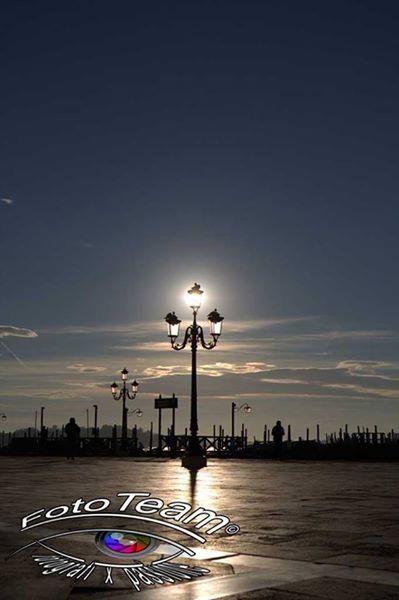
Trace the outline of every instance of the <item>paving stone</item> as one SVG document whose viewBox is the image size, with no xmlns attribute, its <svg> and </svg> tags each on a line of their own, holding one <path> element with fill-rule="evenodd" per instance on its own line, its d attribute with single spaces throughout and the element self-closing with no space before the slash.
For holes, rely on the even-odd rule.
<svg viewBox="0 0 399 600">
<path fill-rule="evenodd" d="M 304 596 L 296 593 L 277 590 L 264 589 L 255 591 L 226 597 L 226 600 L 304 600 Z"/>
<path fill-rule="evenodd" d="M 330 600 L 399 600 L 399 588 L 386 585 L 380 585 L 337 578 L 327 577 L 322 578 L 310 579 L 292 584 L 280 586 L 279 589 L 296 594 L 303 598 Z"/>
<path fill-rule="evenodd" d="M 351 554 L 343 554 L 339 556 L 323 559 L 323 563 L 335 564 L 336 565 L 340 564 L 353 567 L 362 567 L 370 569 L 380 569 L 386 571 L 393 571 L 399 574 L 399 558 L 395 557 L 396 558 L 358 554 Z"/>
<path fill-rule="evenodd" d="M 32 572 L 31 566 L 22 563 L 12 564 L 8 562 L 2 565 L 0 580 L 1 600 L 63 600 L 67 599 L 72 589 L 73 585 L 70 580 L 56 576 L 52 576 L 46 577 L 44 581 Z"/>
</svg>

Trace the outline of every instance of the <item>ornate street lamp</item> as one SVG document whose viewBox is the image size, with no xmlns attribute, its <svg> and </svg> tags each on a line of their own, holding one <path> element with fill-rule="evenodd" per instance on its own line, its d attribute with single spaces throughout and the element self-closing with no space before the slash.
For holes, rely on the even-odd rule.
<svg viewBox="0 0 399 600">
<path fill-rule="evenodd" d="M 197 324 L 197 314 L 201 306 L 202 302 L 203 291 L 197 282 L 187 291 L 187 302 L 193 313 L 193 323 L 187 327 L 181 344 L 177 343 L 181 321 L 174 312 L 169 312 L 165 318 L 168 328 L 168 335 L 173 349 L 177 351 L 183 350 L 188 343 L 191 347 L 192 355 L 191 390 L 191 397 L 190 436 L 188 448 L 188 457 L 196 457 L 196 460 L 183 460 L 183 465 L 188 467 L 194 465 L 198 468 L 206 465 L 206 458 L 200 445 L 198 439 L 197 391 L 197 350 L 199 343 L 205 349 L 209 350 L 215 347 L 221 334 L 223 318 L 215 308 L 208 316 L 210 324 L 210 333 L 212 337 L 212 341 L 206 342 L 204 338 L 204 332 L 202 326 Z"/>
<path fill-rule="evenodd" d="M 128 410 L 126 406 L 126 399 L 134 400 L 137 394 L 139 385 L 137 381 L 133 380 L 131 384 L 131 393 L 127 387 L 128 372 L 125 367 L 121 372 L 121 376 L 123 384 L 121 389 L 119 389 L 118 383 L 114 382 L 111 385 L 111 392 L 114 400 L 118 401 L 122 398 L 123 401 L 122 406 L 122 441 L 121 446 L 124 451 L 127 447 L 127 416 Z"/>
<path fill-rule="evenodd" d="M 7 417 L 5 413 L 2 413 L 0 416 L 2 422 L 5 422 L 7 419 Z"/>
</svg>

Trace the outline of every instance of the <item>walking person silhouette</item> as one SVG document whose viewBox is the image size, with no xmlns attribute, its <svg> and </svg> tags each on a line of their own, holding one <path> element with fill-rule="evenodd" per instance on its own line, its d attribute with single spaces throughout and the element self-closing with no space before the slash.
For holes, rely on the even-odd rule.
<svg viewBox="0 0 399 600">
<path fill-rule="evenodd" d="M 285 431 L 282 425 L 280 420 L 277 420 L 276 425 L 272 428 L 272 433 L 274 444 L 274 454 L 275 458 L 281 459 L 283 455 L 283 438 L 285 434 Z"/>
<path fill-rule="evenodd" d="M 74 460 L 79 448 L 80 428 L 76 423 L 75 418 L 71 417 L 69 421 L 65 427 L 65 432 L 67 440 L 66 449 L 66 454 L 67 460 L 71 459 L 72 461 Z"/>
</svg>

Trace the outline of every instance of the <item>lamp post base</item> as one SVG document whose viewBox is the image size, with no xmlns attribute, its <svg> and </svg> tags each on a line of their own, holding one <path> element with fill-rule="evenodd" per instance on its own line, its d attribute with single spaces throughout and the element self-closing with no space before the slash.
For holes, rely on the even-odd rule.
<svg viewBox="0 0 399 600">
<path fill-rule="evenodd" d="M 188 455 L 190 454 L 182 456 L 182 467 L 186 468 L 190 470 L 198 470 L 207 466 L 207 460 L 206 456 L 198 455 Z"/>
</svg>

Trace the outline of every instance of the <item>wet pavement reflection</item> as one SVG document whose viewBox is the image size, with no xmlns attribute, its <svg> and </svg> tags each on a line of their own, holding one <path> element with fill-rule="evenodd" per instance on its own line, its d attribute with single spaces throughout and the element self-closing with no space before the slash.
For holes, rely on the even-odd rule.
<svg viewBox="0 0 399 600">
<path fill-rule="evenodd" d="M 218 533 L 208 538 L 200 560 L 207 560 L 211 567 L 212 577 L 184 585 L 184 593 L 175 585 L 173 597 L 203 600 L 230 596 L 237 590 L 247 591 L 275 585 L 280 586 L 315 576 L 349 578 L 379 586 L 380 597 L 384 598 L 381 585 L 394 586 L 399 579 L 399 470 L 396 464 L 381 463 L 297 462 L 221 460 L 210 460 L 207 468 L 191 472 L 181 467 L 179 460 L 145 460 L 82 458 L 73 463 L 54 458 L 3 458 L 1 462 L 0 490 L 1 528 L 0 553 L 4 557 L 22 541 L 17 539 L 21 516 L 41 508 L 67 504 L 77 499 L 109 498 L 117 508 L 121 503 L 116 497 L 117 492 L 148 492 L 168 503 L 179 500 L 226 515 L 241 527 L 240 535 L 231 537 Z M 61 579 L 52 579 L 46 589 L 53 591 L 55 585 L 60 600 L 69 596 L 71 588 L 62 588 Z M 32 577 L 32 585 L 44 585 L 36 571 L 26 563 L 26 577 Z M 167 597 L 161 587 L 155 596 L 143 591 L 142 600 Z M 102 586 L 95 591 L 94 599 L 111 592 Z M 2 582 L 15 587 L 5 575 Z M 70 596 L 78 600 L 78 589 Z"/>
</svg>

